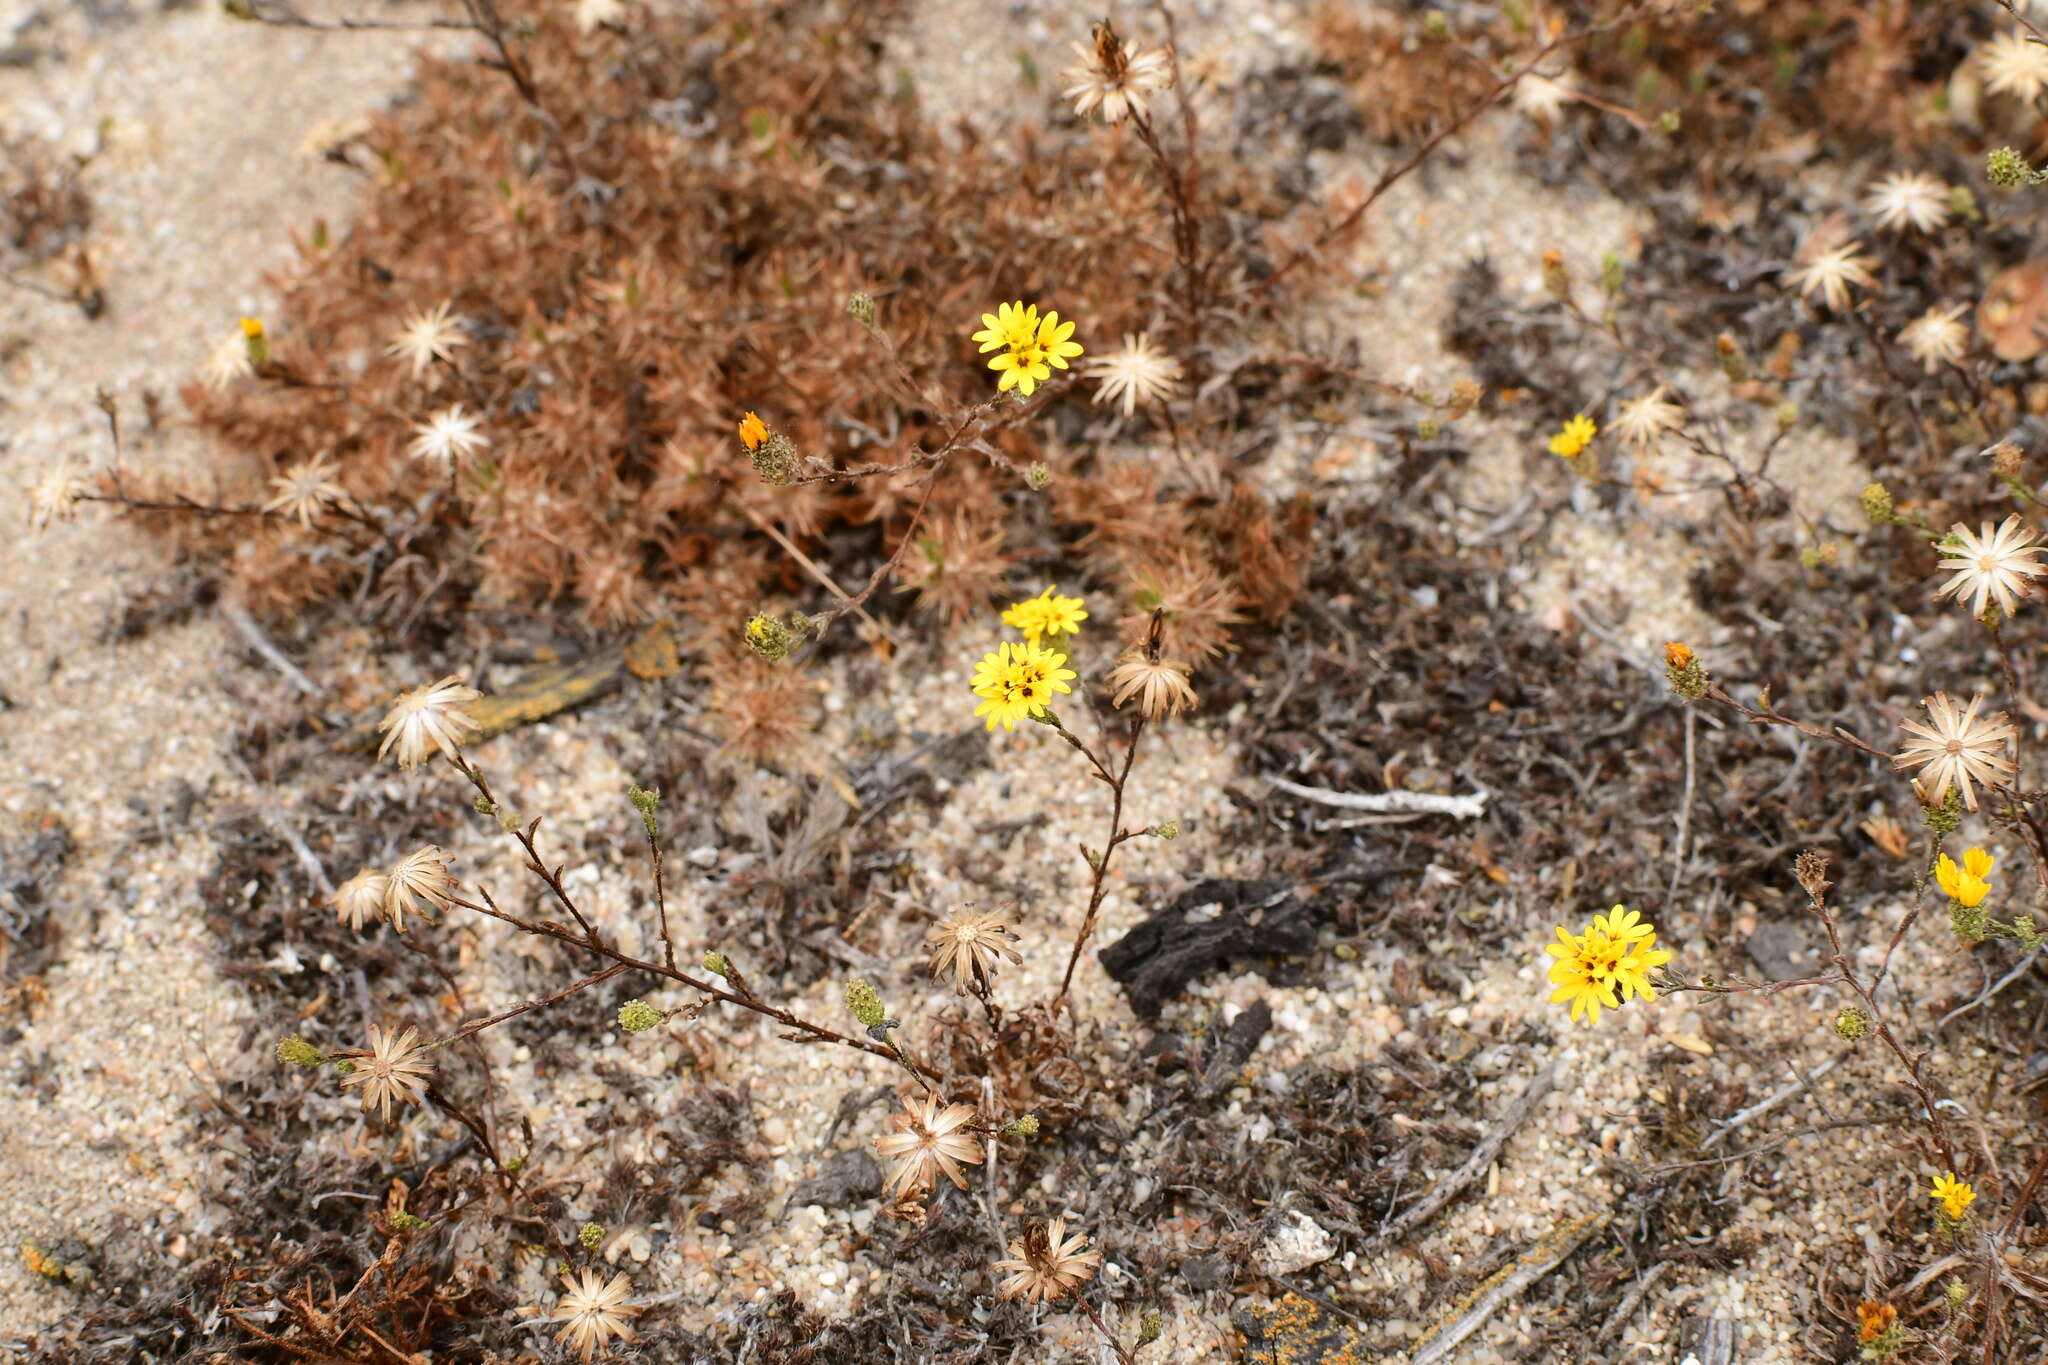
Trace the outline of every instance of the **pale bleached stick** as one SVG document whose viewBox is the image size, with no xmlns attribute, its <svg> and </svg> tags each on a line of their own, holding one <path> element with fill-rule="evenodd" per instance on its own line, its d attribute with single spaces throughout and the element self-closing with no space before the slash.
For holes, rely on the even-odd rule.
<svg viewBox="0 0 2048 1365">
<path fill-rule="evenodd" d="M 1596 1213 L 1567 1223 L 1550 1234 L 1482 1290 L 1469 1309 L 1442 1328 L 1413 1354 L 1410 1365 L 1436 1365 L 1451 1358 L 1451 1353 L 1463 1341 L 1481 1328 L 1497 1310 L 1521 1296 L 1532 1284 L 1556 1268 L 1586 1240 L 1606 1226 L 1608 1216 Z"/>
<path fill-rule="evenodd" d="M 1266 781 L 1281 791 L 1320 804 L 1340 808 L 1385 813 L 1445 814 L 1461 819 L 1478 818 L 1484 814 L 1488 793 L 1482 790 L 1466 796 L 1449 796 L 1400 790 L 1367 794 L 1348 793 L 1299 784 L 1268 774 Z"/>
</svg>

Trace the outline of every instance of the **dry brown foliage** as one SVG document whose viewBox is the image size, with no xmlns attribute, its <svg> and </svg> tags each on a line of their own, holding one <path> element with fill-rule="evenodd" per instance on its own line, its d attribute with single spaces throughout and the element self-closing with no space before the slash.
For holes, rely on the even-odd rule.
<svg viewBox="0 0 2048 1365">
<path fill-rule="evenodd" d="M 535 11 L 523 50 L 538 108 L 502 73 L 472 61 L 424 61 L 416 98 L 377 122 L 354 154 L 370 179 L 360 220 L 332 243 L 304 242 L 270 329 L 271 364 L 227 392 L 183 391 L 193 417 L 224 449 L 221 501 L 261 502 L 274 475 L 324 456 L 363 515 L 300 528 L 279 518 L 161 518 L 171 533 L 229 558 L 241 594 L 272 613 L 352 597 L 389 622 L 470 604 L 570 604 L 590 628 L 613 630 L 671 610 L 725 630 L 760 602 L 821 592 L 761 530 L 766 521 L 856 584 L 908 534 L 896 585 L 955 620 L 1028 583 L 1006 547 L 1036 502 L 1021 477 L 1033 460 L 1047 463 L 1096 573 L 1127 585 L 1168 544 L 1186 563 L 1172 581 L 1209 582 L 1216 602 L 1287 600 L 1301 553 L 1255 494 L 1209 498 L 1155 477 L 1106 524 L 1082 512 L 1128 475 L 1070 439 L 1084 424 L 995 415 L 988 431 L 942 471 L 922 520 L 923 467 L 892 477 L 763 486 L 733 433 L 740 412 L 755 409 L 805 457 L 841 467 L 899 463 L 945 442 L 958 411 L 994 388 L 967 336 L 999 299 L 1036 299 L 1080 321 L 1093 351 L 1125 331 L 1159 326 L 1175 265 L 1162 199 L 1124 131 L 1026 120 L 1009 146 L 934 127 L 880 74 L 880 40 L 898 5 L 776 7 L 729 2 L 699 25 L 656 17 L 641 32 L 580 35 L 560 13 Z M 415 424 L 456 404 L 479 416 L 490 446 L 453 470 L 408 454 Z M 448 301 L 468 340 L 419 375 L 384 351 L 407 317 Z M 845 314 L 856 290 L 873 296 L 885 341 Z M 1231 614 L 1224 605 L 1198 627 L 1205 644 L 1220 643 Z M 130 477 L 124 492 L 144 501 L 167 490 Z"/>
</svg>

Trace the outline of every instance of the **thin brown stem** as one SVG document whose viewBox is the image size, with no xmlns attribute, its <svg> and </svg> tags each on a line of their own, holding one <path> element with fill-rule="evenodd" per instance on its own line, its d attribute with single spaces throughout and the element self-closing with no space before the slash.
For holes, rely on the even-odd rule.
<svg viewBox="0 0 2048 1365">
<path fill-rule="evenodd" d="M 1421 166 L 1442 143 L 1466 127 L 1513 90 L 1520 81 L 1561 48 L 1582 43 L 1621 23 L 1632 21 L 1639 16 L 1636 7 L 1627 7 L 1617 17 L 1557 36 L 1539 50 L 1533 57 L 1502 79 L 1487 94 L 1425 141 L 1407 160 L 1385 173 L 1361 202 L 1266 277 L 1255 291 L 1262 297 L 1298 267 L 1318 257 L 1323 247 L 1349 233 L 1394 185 Z"/>
<path fill-rule="evenodd" d="M 1702 696 L 1741 714 L 1755 724 L 1772 724 L 1785 726 L 1811 737 L 1852 749 L 1870 756 L 1890 761 L 1893 756 L 1840 727 L 1826 731 L 1771 710 L 1760 710 L 1740 703 L 1718 686 L 1710 684 Z"/>
<path fill-rule="evenodd" d="M 1138 834 L 1121 827 L 1126 788 L 1145 721 L 1141 715 L 1132 721 L 1129 738 L 1118 770 L 1112 773 L 1090 749 L 1064 729 L 1055 718 L 1052 722 L 1068 742 L 1086 755 L 1095 768 L 1097 777 L 1111 787 L 1112 803 L 1108 839 L 1098 856 L 1083 846 L 1082 853 L 1091 866 L 1093 875 L 1089 900 L 1082 924 L 1076 934 L 1059 991 L 1051 1006 L 1056 1013 L 1066 1001 L 1080 956 L 1093 932 L 1100 907 L 1107 891 L 1107 873 L 1116 848 Z"/>
<path fill-rule="evenodd" d="M 553 1005 L 575 994 L 632 970 L 628 964 L 616 963 L 600 971 L 580 979 L 546 996 L 517 1003 L 491 1016 L 463 1024 L 453 1033 L 426 1046 L 432 1048 L 446 1047 L 513 1018 Z"/>
<path fill-rule="evenodd" d="M 1077 1295 L 1077 1304 L 1113 1351 L 1121 1365 L 1136 1365 L 1133 1357 L 1116 1339 L 1093 1306 Z"/>
<path fill-rule="evenodd" d="M 938 1078 L 936 1073 L 910 1059 L 900 1048 L 851 1037 L 766 1002 L 748 992 L 744 994 L 722 988 L 668 964 L 635 957 L 606 942 L 586 920 L 563 885 L 559 869 L 550 870 L 539 857 L 533 845 L 533 832 L 540 824 L 537 818 L 524 829 L 514 828 L 510 831 L 528 853 L 528 870 L 545 884 L 554 898 L 582 927 L 581 934 L 553 920 L 526 920 L 500 910 L 485 891 L 483 905 L 456 894 L 448 895 L 449 903 L 502 920 L 528 933 L 556 939 L 596 954 L 628 970 L 638 970 L 675 982 L 708 997 L 726 1002 L 771 1019 L 800 1035 L 791 1040 L 824 1042 L 844 1046 L 897 1062 L 921 1077 Z M 485 778 L 473 766 L 458 758 L 453 765 L 469 779 L 490 806 L 498 806 Z"/>
</svg>

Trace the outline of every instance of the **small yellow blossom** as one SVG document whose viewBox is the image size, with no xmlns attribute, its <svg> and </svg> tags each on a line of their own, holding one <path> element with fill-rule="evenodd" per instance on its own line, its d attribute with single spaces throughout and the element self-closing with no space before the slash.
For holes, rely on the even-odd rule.
<svg viewBox="0 0 2048 1365">
<path fill-rule="evenodd" d="M 1575 457 L 1585 450 L 1599 430 L 1597 426 L 1586 414 L 1580 413 L 1566 421 L 1559 433 L 1551 438 L 1547 447 L 1550 453 L 1567 458 Z"/>
<path fill-rule="evenodd" d="M 1866 1344 L 1875 1342 L 1893 1332 L 1897 1323 L 1898 1313 L 1896 1306 L 1872 1301 L 1861 1301 L 1856 1309 L 1859 1322 L 1858 1341 Z"/>
<path fill-rule="evenodd" d="M 1990 889 L 1988 877 L 1993 865 L 1993 858 L 1981 848 L 1972 847 L 1966 851 L 1961 868 L 1945 853 L 1939 857 L 1936 867 L 1936 879 L 1942 891 L 1952 899 L 1967 908 L 1974 908 L 1982 902 Z"/>
<path fill-rule="evenodd" d="M 1003 623 L 1021 631 L 1029 642 L 1037 644 L 1064 634 L 1077 634 L 1080 622 L 1088 618 L 1081 598 L 1057 595 L 1054 587 L 1049 586 L 1040 595 L 1014 604 L 1002 614 Z"/>
<path fill-rule="evenodd" d="M 1000 373 L 998 392 L 1007 392 L 1014 388 L 1028 398 L 1039 384 L 1050 377 L 1051 369 L 1068 369 L 1068 359 L 1083 354 L 1083 347 L 1070 339 L 1076 327 L 1072 321 L 1061 322 L 1055 310 L 1040 316 L 1036 305 L 1025 305 L 1021 301 L 1000 305 L 996 314 L 982 314 L 984 329 L 972 334 L 982 353 L 1001 352 L 990 359 L 987 367 Z"/>
<path fill-rule="evenodd" d="M 1929 1193 L 1930 1197 L 1939 1201 L 1943 1212 L 1950 1220 L 1960 1222 L 1977 1196 L 1969 1182 L 1957 1180 L 1953 1172 L 1948 1172 L 1936 1179 Z"/>
<path fill-rule="evenodd" d="M 1546 953 L 1558 959 L 1549 969 L 1548 978 L 1557 987 L 1550 999 L 1555 1003 L 1570 1003 L 1572 1019 L 1597 1023 L 1600 1008 L 1615 1009 L 1632 996 L 1649 1000 L 1654 994 L 1648 973 L 1671 959 L 1670 952 L 1655 947 L 1655 929 L 1636 912 L 1617 904 L 1606 914 L 1597 916 L 1576 936 L 1562 926 L 1556 928 L 1557 941 L 1547 946 Z"/>
<path fill-rule="evenodd" d="M 974 333 L 972 339 L 981 343 L 980 350 L 984 354 L 1001 349 L 1012 349 L 1027 345 L 1035 338 L 1040 323 L 1036 304 L 1028 306 L 1019 301 L 1000 305 L 996 313 L 982 315 L 984 330 Z"/>
<path fill-rule="evenodd" d="M 1041 715 L 1055 694 L 1070 693 L 1069 681 L 1078 675 L 1065 667 L 1066 655 L 1031 643 L 1005 642 L 981 660 L 971 681 L 972 690 L 984 700 L 973 714 L 987 717 L 987 728 L 993 730 L 999 723 L 1007 730 L 1013 730 L 1017 721 Z"/>
<path fill-rule="evenodd" d="M 752 451 L 756 450 L 768 439 L 769 431 L 765 424 L 753 411 L 745 411 L 738 425 L 738 433 L 747 450 Z"/>
</svg>

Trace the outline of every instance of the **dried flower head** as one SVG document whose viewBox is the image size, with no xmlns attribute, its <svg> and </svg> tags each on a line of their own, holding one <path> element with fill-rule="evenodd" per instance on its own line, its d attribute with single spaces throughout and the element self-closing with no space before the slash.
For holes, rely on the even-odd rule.
<svg viewBox="0 0 2048 1365">
<path fill-rule="evenodd" d="M 386 356 L 407 362 L 412 377 L 416 379 L 436 360 L 451 361 L 454 348 L 467 344 L 469 338 L 451 312 L 451 301 L 444 301 L 431 310 L 418 310 L 409 314 L 386 350 Z"/>
<path fill-rule="evenodd" d="M 893 1119 L 899 1132 L 874 1139 L 877 1151 L 889 1163 L 884 1190 L 892 1194 L 930 1189 L 942 1174 L 961 1190 L 968 1186 L 961 1165 L 979 1165 L 984 1159 L 981 1141 L 966 1128 L 977 1117 L 971 1105 L 942 1104 L 931 1096 L 905 1099 L 903 1112 Z"/>
<path fill-rule="evenodd" d="M 1898 231 L 1912 229 L 1931 234 L 1946 225 L 1951 217 L 1950 189 L 1944 182 L 1920 172 L 1890 174 L 1872 186 L 1866 193 L 1863 206 L 1880 228 Z"/>
<path fill-rule="evenodd" d="M 577 0 L 575 15 L 579 32 L 589 34 L 603 27 L 622 27 L 627 14 L 626 7 L 622 0 Z"/>
<path fill-rule="evenodd" d="M 354 931 L 360 932 L 366 922 L 382 918 L 389 888 L 389 877 L 384 871 L 372 868 L 363 868 L 341 885 L 332 895 L 330 904 L 341 921 Z"/>
<path fill-rule="evenodd" d="M 1162 349 L 1153 346 L 1147 333 L 1126 334 L 1119 349 L 1093 358 L 1083 367 L 1086 374 L 1098 381 L 1093 403 L 1119 402 L 1126 420 L 1134 416 L 1137 405 L 1163 402 L 1178 386 L 1184 372 L 1180 362 Z"/>
<path fill-rule="evenodd" d="M 1008 1243 L 1009 1258 L 995 1262 L 994 1269 L 1008 1273 L 997 1289 L 1004 1299 L 1023 1297 L 1026 1301 L 1050 1302 L 1065 1297 L 1093 1276 L 1102 1259 L 1099 1251 L 1090 1249 L 1085 1235 L 1076 1233 L 1068 1237 L 1064 1218 L 1054 1218 L 1048 1224 L 1027 1226 L 1023 1236 Z"/>
<path fill-rule="evenodd" d="M 1579 97 L 1568 72 L 1553 78 L 1529 71 L 1516 83 L 1512 97 L 1515 108 L 1535 121 L 1547 125 L 1554 123 L 1564 108 Z"/>
<path fill-rule="evenodd" d="M 1105 680 L 1112 693 L 1112 704 L 1120 709 L 1135 696 L 1141 714 L 1149 721 L 1176 715 L 1195 706 L 1198 699 L 1190 684 L 1190 666 L 1182 661 L 1160 657 L 1142 646 L 1126 653 Z"/>
<path fill-rule="evenodd" d="M 29 503 L 29 522 L 32 529 L 42 530 L 55 521 L 69 521 L 74 514 L 77 503 L 92 493 L 92 486 L 80 467 L 68 461 L 61 461 L 49 467 L 30 490 Z"/>
<path fill-rule="evenodd" d="M 1928 726 L 1906 719 L 1899 723 L 1909 737 L 1893 760 L 1896 769 L 1923 768 L 1914 785 L 1924 807 L 1941 807 L 1952 788 L 1960 792 L 1965 808 L 1974 813 L 1978 808 L 1974 782 L 1994 788 L 2014 774 L 2017 767 L 2004 754 L 2017 732 L 2003 711 L 1979 718 L 1978 712 L 1984 701 L 1982 694 L 1975 695 L 1967 708 L 1960 708 L 1943 691 L 1923 700 L 1929 716 Z"/>
<path fill-rule="evenodd" d="M 1994 277 L 1978 306 L 1976 319 L 1980 337 L 2000 360 L 2022 362 L 2033 359 L 2043 351 L 2048 330 L 2048 263 L 2028 259 L 2007 268 Z"/>
<path fill-rule="evenodd" d="M 1982 902 L 1990 889 L 1988 878 L 1995 860 L 1981 848 L 1974 846 L 1966 850 L 1962 865 L 1958 866 L 1946 853 L 1941 854 L 1936 864 L 1936 881 L 1942 892 L 1952 900 L 1967 908 L 1974 908 Z"/>
<path fill-rule="evenodd" d="M 2030 581 L 2045 572 L 2038 557 L 2043 550 L 2017 514 L 2012 514 L 1994 530 L 1988 522 L 1982 523 L 1980 532 L 1973 535 L 1961 522 L 1952 525 L 1949 536 L 1937 546 L 1945 556 L 1937 567 L 1954 574 L 1936 593 L 1936 599 L 1952 595 L 1959 604 L 1968 597 L 1972 616 L 1982 617 L 1993 600 L 2008 619 L 2016 612 L 2019 598 L 2030 593 Z"/>
<path fill-rule="evenodd" d="M 1106 21 L 1093 24 L 1090 43 L 1070 42 L 1079 63 L 1062 73 L 1064 97 L 1074 100 L 1075 115 L 1084 118 L 1099 109 L 1105 123 L 1115 124 L 1130 116 L 1145 117 L 1150 97 L 1168 85 L 1171 75 L 1168 57 L 1163 51 L 1131 49 Z"/>
<path fill-rule="evenodd" d="M 1909 856 L 1910 848 L 1905 827 L 1897 820 L 1888 815 L 1880 814 L 1862 822 L 1859 827 L 1881 850 L 1894 859 L 1902 861 Z"/>
<path fill-rule="evenodd" d="M 1969 310 L 1966 304 L 1948 306 L 1936 305 L 1901 329 L 1896 339 L 1930 373 L 1943 364 L 1958 365 L 1968 352 L 1969 330 L 1962 320 Z"/>
<path fill-rule="evenodd" d="M 222 337 L 209 354 L 202 370 L 202 380 L 207 387 L 215 391 L 224 390 L 240 379 L 254 374 L 256 367 L 250 356 L 249 339 L 239 329 Z"/>
<path fill-rule="evenodd" d="M 372 130 L 369 118 L 359 116 L 322 117 L 307 127 L 294 149 L 294 155 L 303 161 L 314 162 L 330 159 L 346 161 L 346 151 L 351 145 L 367 138 Z"/>
<path fill-rule="evenodd" d="M 642 1307 L 626 1302 L 632 1286 L 624 1273 L 615 1274 L 608 1282 L 586 1266 L 575 1275 L 563 1275 L 564 1291 L 547 1321 L 564 1324 L 556 1334 L 556 1341 L 576 1352 L 580 1359 L 588 1362 L 596 1351 L 606 1348 L 612 1340 L 631 1341 L 636 1336 L 627 1319 L 642 1313 Z"/>
<path fill-rule="evenodd" d="M 1057 595 L 1055 587 L 1049 586 L 1037 596 L 1015 603 L 1001 614 L 1003 623 L 1019 630 L 1032 645 L 1055 642 L 1060 634 L 1077 635 L 1081 622 L 1088 618 L 1082 598 Z"/>
<path fill-rule="evenodd" d="M 389 872 L 384 907 L 386 916 L 395 929 L 402 931 L 404 916 L 409 913 L 431 918 L 437 911 L 449 906 L 454 883 L 449 871 L 449 856 L 437 846 L 427 845 L 401 859 Z"/>
<path fill-rule="evenodd" d="M 1670 952 L 1655 948 L 1655 929 L 1637 913 L 1617 904 L 1606 914 L 1597 916 L 1576 936 L 1560 925 L 1555 929 L 1557 941 L 1547 946 L 1547 953 L 1557 959 L 1548 970 L 1549 979 L 1557 988 L 1550 997 L 1553 1003 L 1569 1002 L 1572 1019 L 1597 1023 L 1601 1007 L 1616 1009 L 1632 995 L 1648 1000 L 1654 993 L 1647 973 L 1670 960 Z"/>
<path fill-rule="evenodd" d="M 1977 1196 L 1970 1182 L 1958 1180 L 1952 1171 L 1943 1174 L 1934 1181 L 1928 1195 L 1941 1204 L 1943 1213 L 1952 1221 L 1960 1222 Z"/>
<path fill-rule="evenodd" d="M 489 439 L 480 434 L 481 419 L 467 413 L 458 403 L 413 428 L 414 438 L 407 449 L 411 457 L 451 464 L 489 446 Z"/>
<path fill-rule="evenodd" d="M 1654 447 L 1666 434 L 1680 430 L 1684 421 L 1684 408 L 1666 400 L 1667 388 L 1661 384 L 1647 394 L 1621 404 L 1611 425 L 1611 430 L 1629 447 L 1639 453 Z"/>
<path fill-rule="evenodd" d="M 2014 29 L 1999 35 L 1980 47 L 1976 54 L 1987 92 L 2009 94 L 2022 103 L 2032 105 L 2048 86 L 2048 48 Z"/>
<path fill-rule="evenodd" d="M 1598 427 L 1587 415 L 1580 413 L 1567 420 L 1560 431 L 1549 440 L 1547 447 L 1550 453 L 1566 458 L 1575 457 L 1584 451 L 1598 432 Z"/>
<path fill-rule="evenodd" d="M 462 745 L 473 739 L 481 729 L 466 708 L 483 694 L 463 684 L 455 674 L 400 696 L 379 724 L 378 730 L 387 734 L 378 751 L 379 760 L 395 749 L 395 760 L 402 769 L 415 768 L 437 751 L 453 761 Z"/>
<path fill-rule="evenodd" d="M 408 1026 L 401 1033 L 384 1033 L 374 1024 L 369 1026 L 370 1048 L 349 1053 L 354 1069 L 342 1078 L 344 1088 L 362 1086 L 361 1105 L 365 1112 L 374 1108 L 388 1124 L 393 1101 L 403 1105 L 417 1105 L 425 1094 L 426 1078 L 433 1066 L 422 1054 L 417 1030 Z"/>
<path fill-rule="evenodd" d="M 337 467 L 321 459 L 315 458 L 301 463 L 289 472 L 270 480 L 276 495 L 262 506 L 264 511 L 295 519 L 309 528 L 313 520 L 326 506 L 342 502 L 347 498 L 346 491 L 330 479 Z"/>
<path fill-rule="evenodd" d="M 1014 965 L 1023 961 L 1010 925 L 1001 914 L 962 909 L 943 920 L 926 938 L 925 947 L 930 956 L 930 969 L 936 979 L 951 975 L 958 995 L 987 988 L 1002 957 L 1007 957 Z"/>
<path fill-rule="evenodd" d="M 1811 299 L 1817 292 L 1828 309 L 1838 312 L 1847 311 L 1851 302 L 1850 287 L 1869 288 L 1877 283 L 1869 268 L 1877 264 L 1876 258 L 1860 252 L 1860 244 L 1852 240 L 1825 250 L 1813 252 L 1803 265 L 1791 272 L 1788 278 L 1798 289 L 1801 297 Z"/>
<path fill-rule="evenodd" d="M 999 724 L 1012 731 L 1018 721 L 1040 716 L 1055 695 L 1072 692 L 1068 682 L 1079 675 L 1065 667 L 1067 655 L 1034 644 L 1006 641 L 980 661 L 970 684 L 975 694 L 983 699 L 973 714 L 986 718 L 986 729 L 993 730 Z"/>
</svg>

